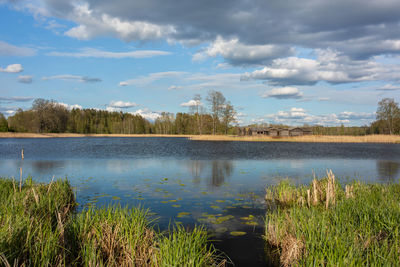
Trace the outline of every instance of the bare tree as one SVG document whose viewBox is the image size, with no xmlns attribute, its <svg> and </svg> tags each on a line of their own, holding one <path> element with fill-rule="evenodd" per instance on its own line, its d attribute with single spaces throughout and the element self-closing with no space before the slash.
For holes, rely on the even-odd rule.
<svg viewBox="0 0 400 267">
<path fill-rule="evenodd" d="M 198 128 L 198 132 L 201 136 L 202 132 L 202 111 L 201 107 L 202 103 L 201 102 L 201 98 L 200 94 L 196 94 L 193 99 L 195 101 L 195 105 L 193 106 L 191 106 L 191 112 L 195 114 L 197 127 Z"/>
<path fill-rule="evenodd" d="M 385 121 L 389 130 L 389 134 L 393 134 L 394 130 L 394 121 L 400 118 L 400 110 L 398 105 L 399 104 L 395 102 L 393 98 L 383 98 L 378 104 L 378 108 L 376 113 L 377 115 L 377 119 L 380 120 Z"/>
<path fill-rule="evenodd" d="M 213 133 L 215 136 L 217 129 L 218 123 L 221 116 L 222 115 L 225 104 L 226 99 L 225 98 L 221 92 L 213 90 L 212 90 L 208 92 L 208 95 L 206 99 L 208 102 L 210 106 L 211 114 L 213 122 Z"/>
</svg>

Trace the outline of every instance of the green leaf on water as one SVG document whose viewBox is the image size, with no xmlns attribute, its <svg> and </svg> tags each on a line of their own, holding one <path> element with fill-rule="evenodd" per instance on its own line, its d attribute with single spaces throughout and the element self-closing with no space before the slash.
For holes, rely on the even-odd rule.
<svg viewBox="0 0 400 267">
<path fill-rule="evenodd" d="M 238 231 L 233 231 L 229 233 L 233 236 L 241 236 L 246 235 L 246 232 Z"/>
<path fill-rule="evenodd" d="M 172 207 L 177 208 L 181 207 L 181 205 L 174 204 L 173 206 L 172 204 Z"/>
<path fill-rule="evenodd" d="M 161 203 L 165 203 L 163 204 L 169 203 L 169 201 L 160 201 Z"/>
<path fill-rule="evenodd" d="M 213 209 L 217 210 L 221 208 L 219 206 L 215 206 L 211 205 L 210 207 Z"/>
<path fill-rule="evenodd" d="M 216 200 L 216 202 L 222 203 L 226 202 L 226 200 Z"/>
<path fill-rule="evenodd" d="M 181 212 L 179 213 L 178 213 L 177 217 L 179 218 L 190 215 L 190 213 L 188 212 Z"/>
<path fill-rule="evenodd" d="M 112 199 L 115 200 L 120 200 L 122 198 L 115 196 L 113 196 Z"/>
<path fill-rule="evenodd" d="M 247 225 L 256 226 L 259 224 L 257 222 L 253 221 L 248 221 L 244 223 Z"/>
</svg>

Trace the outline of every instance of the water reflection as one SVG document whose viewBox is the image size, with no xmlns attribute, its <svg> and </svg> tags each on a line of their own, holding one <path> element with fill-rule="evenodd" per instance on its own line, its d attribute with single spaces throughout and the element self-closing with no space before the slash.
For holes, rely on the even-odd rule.
<svg viewBox="0 0 400 267">
<path fill-rule="evenodd" d="M 218 187 L 222 185 L 225 181 L 225 179 L 231 176 L 234 169 L 233 166 L 232 161 L 224 160 L 223 161 L 219 160 L 214 160 L 210 162 L 211 166 L 211 173 L 210 180 L 209 184 L 213 187 Z"/>
<path fill-rule="evenodd" d="M 398 179 L 398 175 L 400 168 L 400 162 L 392 161 L 377 161 L 377 170 L 379 175 L 378 179 L 387 182 L 392 182 L 396 180 L 397 177 Z"/>
</svg>

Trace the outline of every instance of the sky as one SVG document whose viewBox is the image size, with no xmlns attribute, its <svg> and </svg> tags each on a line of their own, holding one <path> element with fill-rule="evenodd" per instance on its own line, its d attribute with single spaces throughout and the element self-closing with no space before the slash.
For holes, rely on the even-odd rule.
<svg viewBox="0 0 400 267">
<path fill-rule="evenodd" d="M 353 126 L 367 125 L 374 120 L 378 102 L 384 98 L 394 98 L 398 103 L 400 94 L 400 0 L 339 0 L 333 1 L 311 0 L 228 0 L 184 0 L 80 0 L 0 0 L 0 112 L 9 117 L 19 108 L 29 109 L 36 98 L 54 100 L 70 108 L 91 108 L 129 112 L 141 115 L 150 120 L 156 119 L 161 112 L 188 112 L 196 94 L 202 95 L 201 105 L 208 109 L 206 97 L 210 90 L 221 91 L 237 110 L 237 122 L 241 125 L 256 123 L 282 123 L 290 125 L 315 124 L 330 126 L 340 125 Z"/>
</svg>

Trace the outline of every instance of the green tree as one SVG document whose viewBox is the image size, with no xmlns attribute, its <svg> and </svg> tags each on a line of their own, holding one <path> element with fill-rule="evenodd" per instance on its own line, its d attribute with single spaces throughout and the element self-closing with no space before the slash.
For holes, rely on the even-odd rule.
<svg viewBox="0 0 400 267">
<path fill-rule="evenodd" d="M 8 132 L 8 124 L 7 120 L 1 112 L 0 114 L 0 132 Z"/>
<path fill-rule="evenodd" d="M 234 108 L 231 104 L 229 100 L 225 105 L 223 109 L 223 119 L 225 134 L 228 134 L 228 131 L 231 123 L 236 121 L 236 112 Z"/>
</svg>

